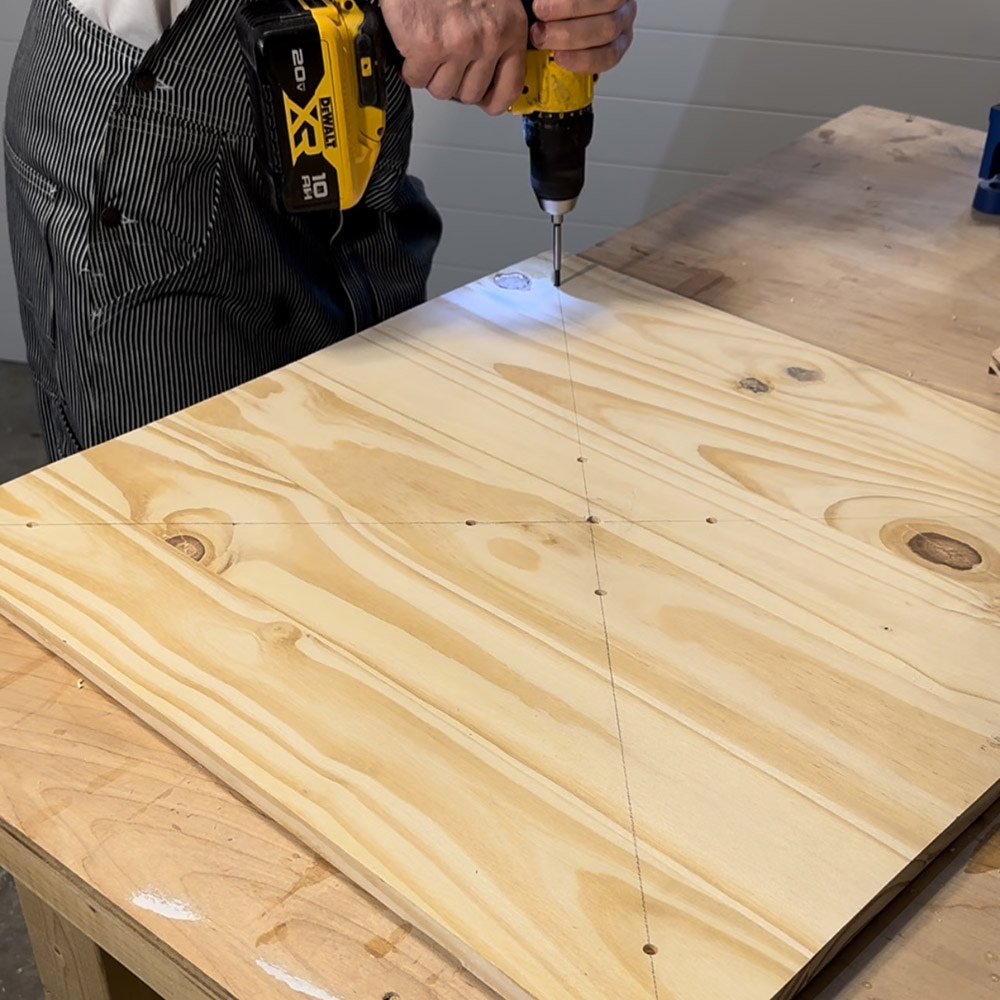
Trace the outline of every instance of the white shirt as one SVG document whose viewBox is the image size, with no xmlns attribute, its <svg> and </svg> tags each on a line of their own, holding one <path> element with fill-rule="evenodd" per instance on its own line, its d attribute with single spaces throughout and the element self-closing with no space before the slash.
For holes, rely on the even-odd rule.
<svg viewBox="0 0 1000 1000">
<path fill-rule="evenodd" d="M 171 26 L 180 12 L 189 5 L 190 0 L 69 0 L 81 12 L 112 33 L 145 50 L 151 47 L 167 28 Z"/>
</svg>

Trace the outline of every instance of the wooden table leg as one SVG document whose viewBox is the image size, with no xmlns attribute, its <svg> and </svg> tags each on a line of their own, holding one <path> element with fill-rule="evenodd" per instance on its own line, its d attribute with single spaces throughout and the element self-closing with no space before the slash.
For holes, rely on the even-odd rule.
<svg viewBox="0 0 1000 1000">
<path fill-rule="evenodd" d="M 112 1000 L 106 977 L 101 949 L 90 939 L 24 886 L 18 883 L 17 892 L 47 1000 Z"/>
<path fill-rule="evenodd" d="M 16 883 L 18 895 L 45 995 L 46 1000 L 160 1000 L 154 992 L 108 955 L 86 935 L 21 883 Z"/>
</svg>

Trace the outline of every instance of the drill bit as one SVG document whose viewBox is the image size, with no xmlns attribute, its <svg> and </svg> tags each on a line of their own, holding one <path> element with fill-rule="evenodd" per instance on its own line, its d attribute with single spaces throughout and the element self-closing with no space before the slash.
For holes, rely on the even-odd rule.
<svg viewBox="0 0 1000 1000">
<path fill-rule="evenodd" d="M 562 228 L 564 219 L 564 215 L 560 214 L 553 214 L 551 217 L 553 228 L 553 283 L 556 288 L 561 287 L 562 265 L 562 255 L 563 251 L 562 240 Z"/>
</svg>

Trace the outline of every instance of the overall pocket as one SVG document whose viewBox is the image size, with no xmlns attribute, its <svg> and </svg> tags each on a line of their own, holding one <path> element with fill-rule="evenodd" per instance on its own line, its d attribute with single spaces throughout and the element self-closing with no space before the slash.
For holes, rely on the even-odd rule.
<svg viewBox="0 0 1000 1000">
<path fill-rule="evenodd" d="M 212 235 L 221 203 L 222 136 L 179 123 L 121 118 L 110 125 L 98 190 L 98 214 L 86 254 L 92 325 L 97 327 L 120 310 L 148 294 L 159 294 L 178 281 L 203 252 Z"/>
<path fill-rule="evenodd" d="M 54 268 L 49 232 L 59 193 L 57 185 L 50 181 L 18 155 L 4 135 L 5 178 L 8 220 L 15 277 L 18 291 L 22 327 L 30 363 L 39 381 L 50 390 L 54 387 L 54 371 L 53 356 L 55 343 Z"/>
</svg>

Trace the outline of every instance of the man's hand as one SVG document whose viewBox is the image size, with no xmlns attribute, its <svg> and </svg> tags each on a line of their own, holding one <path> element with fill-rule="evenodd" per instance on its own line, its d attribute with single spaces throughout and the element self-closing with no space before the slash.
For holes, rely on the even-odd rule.
<svg viewBox="0 0 1000 1000">
<path fill-rule="evenodd" d="M 539 21 L 532 28 L 531 40 L 536 48 L 555 51 L 557 63 L 569 71 L 580 73 L 603 73 L 618 64 L 632 43 L 634 22 L 637 14 L 636 0 L 534 0 L 533 9 Z"/>
<path fill-rule="evenodd" d="M 503 114 L 521 92 L 525 77 L 525 55 L 527 44 L 527 19 L 522 0 L 382 0 L 381 7 L 386 25 L 404 60 L 402 77 L 411 87 L 427 90 L 441 101 L 456 98 L 464 103 L 478 105 L 490 114 Z"/>
</svg>

